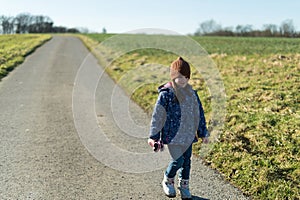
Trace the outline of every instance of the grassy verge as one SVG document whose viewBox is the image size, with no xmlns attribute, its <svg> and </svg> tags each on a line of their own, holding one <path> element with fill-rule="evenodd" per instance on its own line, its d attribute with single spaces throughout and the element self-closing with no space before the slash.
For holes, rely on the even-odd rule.
<svg viewBox="0 0 300 200">
<path fill-rule="evenodd" d="M 245 193 L 250 194 L 259 199 L 295 199 L 299 197 L 300 157 L 299 151 L 300 137 L 299 126 L 300 128 L 299 111 L 299 72 L 300 68 L 299 64 L 300 54 L 287 54 L 283 55 L 271 54 L 266 55 L 232 56 L 223 57 L 221 60 L 216 59 L 224 80 L 227 96 L 227 112 L 225 128 L 218 144 L 215 147 L 212 153 L 206 158 L 209 163 L 223 173 L 226 178 L 240 187 Z"/>
<path fill-rule="evenodd" d="M 23 35 L 0 35 L 0 80 L 16 67 L 17 65 L 21 64 L 24 60 L 26 56 L 33 52 L 36 48 L 40 46 L 45 42 L 51 39 L 51 35 L 41 35 L 25 34 Z"/>
<path fill-rule="evenodd" d="M 300 193 L 300 134 L 299 130 L 300 124 L 300 93 L 300 39 L 266 38 L 233 38 L 211 37 L 192 37 L 207 50 L 219 69 L 225 86 L 227 98 L 227 110 L 225 126 L 223 132 L 213 150 L 205 159 L 208 164 L 219 171 L 232 183 L 242 189 L 244 193 L 250 195 L 255 199 L 299 199 Z M 159 63 L 167 66 L 178 56 L 171 53 L 153 49 L 143 50 L 137 50 L 121 56 L 110 65 L 106 70 L 114 80 L 118 81 L 122 75 L 138 66 L 154 63 Z M 157 96 L 156 88 L 160 83 L 159 78 L 156 84 L 148 84 L 135 90 L 131 97 L 143 108 L 150 113 Z M 210 122 L 210 95 L 200 74 L 193 73 L 191 85 L 197 90 L 204 105 L 207 119 Z M 90 39 L 99 43 L 105 39 L 103 35 L 90 35 Z M 201 143 L 195 145 L 195 151 L 200 148 Z"/>
</svg>

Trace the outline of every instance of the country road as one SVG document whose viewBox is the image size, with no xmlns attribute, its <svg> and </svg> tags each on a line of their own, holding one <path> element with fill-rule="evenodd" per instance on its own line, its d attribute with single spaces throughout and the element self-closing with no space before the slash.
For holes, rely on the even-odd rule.
<svg viewBox="0 0 300 200">
<path fill-rule="evenodd" d="M 90 149 L 86 148 L 76 125 L 72 108 L 72 97 L 78 72 L 84 63 L 96 71 L 95 76 L 102 75 L 103 70 L 78 38 L 63 36 L 54 36 L 53 38 L 27 57 L 24 63 L 19 66 L 0 82 L 0 106 L 1 110 L 0 121 L 0 144 L 1 148 L 0 157 L 0 199 L 84 199 L 169 199 L 163 195 L 161 184 L 164 169 L 158 169 L 151 172 L 137 173 L 121 171 L 122 163 L 115 162 L 111 167 L 94 156 Z M 109 141 L 129 151 L 152 152 L 146 143 L 146 138 L 139 138 L 124 134 L 115 123 L 111 111 L 111 91 L 115 87 L 114 82 L 104 73 L 97 88 L 95 96 L 96 100 L 95 109 L 99 124 L 103 129 Z M 193 156 L 191 179 L 191 189 L 194 199 L 209 199 L 213 200 L 236 199 L 248 199 L 239 190 L 223 180 L 220 174 L 204 165 L 199 158 Z M 149 124 L 148 118 L 136 104 L 130 103 L 135 116 L 145 125 Z M 124 99 L 129 98 L 119 90 L 118 99 Z M 110 147 L 100 155 L 109 155 Z M 120 169 L 113 167 L 120 164 Z M 102 146 L 94 140 L 95 145 Z M 175 199 L 181 199 L 178 194 Z"/>
</svg>

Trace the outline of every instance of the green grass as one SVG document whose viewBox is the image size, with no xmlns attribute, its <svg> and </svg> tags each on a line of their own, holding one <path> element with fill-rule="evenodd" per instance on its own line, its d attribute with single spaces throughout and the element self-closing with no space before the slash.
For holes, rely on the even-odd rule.
<svg viewBox="0 0 300 200">
<path fill-rule="evenodd" d="M 299 196 L 300 158 L 299 151 L 300 139 L 299 126 L 300 128 L 299 111 L 299 92 L 300 88 L 299 81 L 299 64 L 300 54 L 286 54 L 284 57 L 274 54 L 256 56 L 252 55 L 240 58 L 239 56 L 230 56 L 222 59 L 219 63 L 220 70 L 222 73 L 228 98 L 227 103 L 227 112 L 225 128 L 220 140 L 215 147 L 212 153 L 206 158 L 209 163 L 223 173 L 227 179 L 239 186 L 245 193 L 250 194 L 259 199 L 294 199 Z"/>
<path fill-rule="evenodd" d="M 300 124 L 300 94 L 300 39 L 270 38 L 240 38 L 218 37 L 192 37 L 209 52 L 211 57 L 216 64 L 222 76 L 226 91 L 226 106 L 227 112 L 223 131 L 210 154 L 204 158 L 207 164 L 221 172 L 225 178 L 238 187 L 246 194 L 251 196 L 255 199 L 300 199 L 300 134 L 299 130 Z M 113 78 L 117 82 L 126 72 L 131 71 L 137 67 L 153 63 L 157 63 L 168 66 L 178 56 L 169 52 L 153 49 L 144 49 L 130 52 L 113 61 L 106 70 Z M 140 106 L 150 113 L 157 97 L 156 89 L 163 80 L 158 77 L 154 77 L 156 83 L 150 83 L 136 89 L 131 96 Z M 209 124 L 211 120 L 211 96 L 201 75 L 193 71 L 191 84 L 198 92 L 204 107 L 206 117 Z M 98 42 L 93 43 L 98 44 L 106 38 L 102 35 L 87 35 Z M 198 154 L 201 144 L 197 143 L 194 149 L 194 153 Z M 131 85 L 124 85 L 125 89 Z"/>
<path fill-rule="evenodd" d="M 31 53 L 38 47 L 51 38 L 51 36 L 49 35 L 41 35 L 25 34 L 23 35 L 0 35 L 0 80 L 16 67 L 18 65 L 24 61 L 25 57 Z"/>
<path fill-rule="evenodd" d="M 236 38 L 228 37 L 191 37 L 207 50 L 208 53 L 211 54 L 218 53 L 216 54 L 239 55 L 259 55 L 266 54 L 264 55 L 275 54 L 285 54 L 300 53 L 299 48 L 300 38 L 295 39 L 287 38 L 264 38 L 260 37 L 254 38 L 234 37 Z"/>
</svg>

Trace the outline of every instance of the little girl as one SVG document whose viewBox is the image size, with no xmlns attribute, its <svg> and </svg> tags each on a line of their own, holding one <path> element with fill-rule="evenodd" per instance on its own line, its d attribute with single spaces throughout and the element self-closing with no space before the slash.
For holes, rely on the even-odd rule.
<svg viewBox="0 0 300 200">
<path fill-rule="evenodd" d="M 190 77 L 190 65 L 182 58 L 180 57 L 171 64 L 170 71 L 171 82 L 161 86 L 158 88 L 159 94 L 153 113 L 151 122 L 150 133 L 148 143 L 151 145 L 159 141 L 168 145 L 169 152 L 172 158 L 164 174 L 162 184 L 164 192 L 168 197 L 176 197 L 176 191 L 174 187 L 174 178 L 179 169 L 178 179 L 179 178 L 178 188 L 182 199 L 188 199 L 192 198 L 189 189 L 189 184 L 192 149 L 192 145 L 200 136 L 204 143 L 208 143 L 208 138 L 209 134 L 206 127 L 206 123 L 203 109 L 199 98 L 196 91 L 188 84 Z"/>
</svg>

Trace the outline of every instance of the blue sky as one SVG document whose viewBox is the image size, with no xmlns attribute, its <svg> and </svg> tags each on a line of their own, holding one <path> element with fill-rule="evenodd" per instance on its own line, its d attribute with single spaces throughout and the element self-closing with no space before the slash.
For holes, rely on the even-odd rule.
<svg viewBox="0 0 300 200">
<path fill-rule="evenodd" d="M 300 0 L 294 0 L 277 1 L 271 0 L 247 0 L 249 1 L 238 0 L 160 0 L 71 0 L 0 0 L 0 15 L 15 16 L 20 13 L 27 12 L 33 15 L 45 15 L 50 17 L 57 26 L 76 27 L 84 27 L 90 30 L 101 32 L 104 26 L 109 33 L 123 33 L 137 29 L 148 28 L 154 28 L 165 29 L 177 32 L 180 34 L 186 34 L 193 33 L 198 29 L 199 24 L 207 20 L 213 19 L 224 27 L 234 27 L 238 25 L 253 25 L 253 28 L 261 29 L 264 24 L 273 24 L 280 25 L 284 20 L 289 19 L 293 20 L 294 25 L 299 32 L 300 28 Z"/>
</svg>

